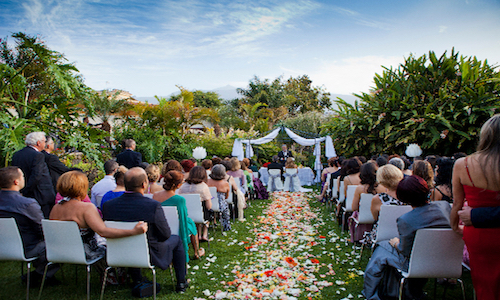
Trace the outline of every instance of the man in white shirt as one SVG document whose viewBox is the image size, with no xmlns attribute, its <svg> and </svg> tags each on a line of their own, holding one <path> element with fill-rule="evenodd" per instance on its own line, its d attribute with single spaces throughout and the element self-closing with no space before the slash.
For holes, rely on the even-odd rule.
<svg viewBox="0 0 500 300">
<path fill-rule="evenodd" d="M 117 162 L 113 160 L 108 160 L 104 165 L 106 176 L 94 185 L 91 190 L 91 202 L 98 207 L 102 198 L 107 192 L 116 189 L 116 184 L 114 176 L 119 166 Z"/>
</svg>

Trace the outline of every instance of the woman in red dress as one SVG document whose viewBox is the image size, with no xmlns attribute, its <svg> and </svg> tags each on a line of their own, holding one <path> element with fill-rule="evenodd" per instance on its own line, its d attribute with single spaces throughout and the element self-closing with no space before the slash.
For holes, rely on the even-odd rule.
<svg viewBox="0 0 500 300">
<path fill-rule="evenodd" d="M 457 160 L 454 167 L 452 180 L 454 200 L 450 218 L 452 228 L 462 235 L 469 252 L 472 281 L 479 300 L 500 300 L 500 228 L 481 228 L 459 225 L 458 211 L 463 208 L 465 200 L 471 208 L 500 206 L 500 115 L 497 114 L 488 120 L 481 129 L 479 145 L 475 153 L 467 157 Z"/>
</svg>

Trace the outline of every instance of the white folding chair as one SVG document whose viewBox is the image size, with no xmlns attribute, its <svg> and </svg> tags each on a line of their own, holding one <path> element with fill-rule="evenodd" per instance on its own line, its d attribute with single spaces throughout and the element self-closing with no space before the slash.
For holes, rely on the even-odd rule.
<svg viewBox="0 0 500 300">
<path fill-rule="evenodd" d="M 352 218 L 351 220 L 355 222 L 355 229 L 354 234 L 356 237 L 357 233 L 358 227 L 361 224 L 374 224 L 375 221 L 371 212 L 371 205 L 372 199 L 374 195 L 372 194 L 366 193 L 362 193 L 360 196 L 359 209 L 358 219 Z M 361 249 L 360 256 L 362 255 L 363 247 Z"/>
<path fill-rule="evenodd" d="M 344 181 L 342 181 L 344 180 L 340 181 L 339 192 L 338 190 L 339 194 L 339 203 L 340 203 L 344 202 L 345 198 L 344 189 Z"/>
<path fill-rule="evenodd" d="M 347 188 L 346 204 L 345 207 L 342 207 L 343 212 L 342 217 L 342 231 L 343 233 L 346 219 L 346 214 L 350 212 L 353 212 L 352 205 L 355 191 L 357 187 L 357 185 L 348 185 Z"/>
<path fill-rule="evenodd" d="M 165 218 L 166 218 L 171 231 L 171 234 L 175 235 L 179 235 L 180 230 L 179 227 L 179 219 L 177 207 L 173 206 L 162 206 L 162 208 L 164 212 Z"/>
<path fill-rule="evenodd" d="M 212 197 L 212 209 L 216 215 L 220 215 L 220 208 L 218 199 L 217 194 L 217 188 L 215 187 L 209 187 L 210 192 Z M 214 216 L 213 229 L 215 232 L 215 220 L 216 216 Z M 222 231 L 222 228 L 221 229 Z"/>
<path fill-rule="evenodd" d="M 146 233 L 120 238 L 108 238 L 106 256 L 108 266 L 105 271 L 104 278 L 101 290 L 101 300 L 103 297 L 104 291 L 106 284 L 107 275 L 110 268 L 117 267 L 146 268 L 151 269 L 153 276 L 153 296 L 156 300 L 156 271 L 154 266 L 150 263 L 149 248 Z M 133 229 L 137 222 L 128 222 L 106 221 L 105 223 L 107 227 L 122 229 Z"/>
<path fill-rule="evenodd" d="M 185 198 L 188 212 L 188 217 L 192 219 L 196 224 L 202 224 L 202 225 L 207 227 L 208 229 L 208 223 L 209 222 L 204 219 L 203 210 L 200 194 L 182 194 L 181 196 Z M 207 241 L 208 245 L 208 249 L 210 249 L 210 243 L 211 242 Z"/>
<path fill-rule="evenodd" d="M 26 258 L 24 253 L 24 249 L 21 236 L 16 222 L 15 218 L 0 218 L 0 260 L 16 261 L 27 262 L 27 280 L 26 299 L 29 299 L 30 276 L 31 268 L 31 262 L 35 260 L 39 257 Z M 23 265 L 21 265 L 21 272 L 23 275 Z"/>
<path fill-rule="evenodd" d="M 298 177 L 298 169 L 294 168 L 286 168 L 285 171 L 285 179 L 284 188 L 283 186 L 284 191 L 291 191 L 290 186 L 292 186 L 294 192 L 299 192 L 301 187 L 300 183 L 300 179 Z"/>
<path fill-rule="evenodd" d="M 403 275 L 400 284 L 399 300 L 403 299 L 403 289 L 405 280 L 409 278 L 457 278 L 461 285 L 463 298 L 465 300 L 465 294 L 463 282 L 460 278 L 462 273 L 462 262 L 464 243 L 462 237 L 449 228 L 426 228 L 417 230 L 410 258 L 408 272 L 397 270 Z"/>
<path fill-rule="evenodd" d="M 280 176 L 281 175 L 281 171 L 277 169 L 268 169 L 269 179 L 267 188 L 269 192 L 273 192 L 276 190 L 280 191 L 283 190 L 283 183 Z M 273 189 L 273 182 L 274 184 L 275 189 Z"/>
<path fill-rule="evenodd" d="M 326 206 L 328 209 L 331 203 L 331 202 L 329 201 L 333 199 L 332 194 L 332 189 L 330 181 L 331 177 L 331 173 L 328 173 L 326 178 L 325 181 L 324 185 L 327 185 L 325 193 L 325 197 L 324 197 Z"/>
<path fill-rule="evenodd" d="M 103 195 L 96 195 L 96 203 L 98 208 L 101 208 L 102 206 L 102 201 Z"/>
<path fill-rule="evenodd" d="M 86 265 L 87 275 L 87 299 L 90 299 L 90 277 L 91 265 L 104 257 L 104 255 L 87 261 L 79 228 L 76 222 L 72 221 L 63 221 L 42 219 L 42 226 L 46 247 L 46 255 L 49 262 L 45 268 L 38 299 L 41 297 L 47 271 L 49 265 L 55 263 L 65 263 Z"/>
</svg>

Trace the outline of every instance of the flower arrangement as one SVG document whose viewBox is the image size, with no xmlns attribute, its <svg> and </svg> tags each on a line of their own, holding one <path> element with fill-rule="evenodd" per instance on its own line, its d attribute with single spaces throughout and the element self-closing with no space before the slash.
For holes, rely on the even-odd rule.
<svg viewBox="0 0 500 300">
<path fill-rule="evenodd" d="M 207 155 L 206 149 L 202 147 L 195 147 L 197 148 L 193 149 L 193 158 L 200 160 L 204 159 Z"/>
</svg>

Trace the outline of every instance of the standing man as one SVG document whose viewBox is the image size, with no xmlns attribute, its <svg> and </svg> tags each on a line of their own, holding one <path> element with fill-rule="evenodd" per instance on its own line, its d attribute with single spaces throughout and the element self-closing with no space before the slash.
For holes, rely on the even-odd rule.
<svg viewBox="0 0 500 300">
<path fill-rule="evenodd" d="M 50 211 L 54 204 L 55 200 L 55 192 L 49 170 L 45 161 L 45 156 L 41 151 L 45 149 L 46 141 L 46 137 L 44 132 L 32 132 L 26 136 L 25 142 L 27 146 L 20 150 L 14 153 L 11 164 L 20 168 L 25 175 L 26 179 L 26 185 L 21 191 L 23 196 L 36 199 L 40 205 L 45 218 L 49 217 Z"/>
<path fill-rule="evenodd" d="M 134 151 L 136 148 L 136 144 L 134 140 L 132 139 L 127 139 L 123 141 L 125 149 L 125 150 L 121 152 L 121 153 L 117 155 L 116 160 L 117 161 L 119 165 L 123 165 L 129 169 L 140 166 L 142 162 L 142 155 L 138 152 Z"/>
<path fill-rule="evenodd" d="M 288 157 L 293 157 L 292 153 L 289 151 L 287 151 L 287 147 L 286 144 L 283 144 L 282 147 L 282 151 L 279 151 L 278 155 L 280 163 L 281 163 L 284 168 L 286 161 Z"/>
<path fill-rule="evenodd" d="M 39 203 L 34 199 L 22 196 L 19 191 L 25 186 L 25 181 L 24 176 L 20 168 L 13 166 L 0 169 L 0 218 L 15 218 L 20 233 L 22 238 L 24 252 L 27 258 L 38 257 L 33 263 L 35 270 L 30 273 L 31 284 L 40 284 L 47 261 L 45 253 L 45 248 L 44 237 L 42 231 L 42 224 L 43 215 Z M 48 269 L 47 278 L 47 284 L 57 284 L 58 281 L 53 276 L 60 267 L 53 265 Z"/>
<path fill-rule="evenodd" d="M 113 221 L 125 221 L 129 222 L 144 221 L 148 223 L 148 228 L 147 235 L 150 255 L 152 264 L 164 270 L 168 268 L 172 262 L 176 273 L 177 283 L 176 292 L 184 292 L 188 285 L 186 278 L 186 253 L 184 250 L 182 242 L 179 236 L 171 234 L 170 228 L 166 219 L 160 202 L 144 196 L 144 193 L 149 184 L 146 172 L 141 167 L 136 167 L 131 169 L 125 173 L 124 181 L 126 192 L 120 196 L 105 202 L 102 207 L 103 219 Z M 143 280 L 139 269 L 128 270 L 136 287 Z"/>
<path fill-rule="evenodd" d="M 49 136 L 46 140 L 45 148 L 42 152 L 44 155 L 46 164 L 47 164 L 54 189 L 55 192 L 58 179 L 62 174 L 71 170 L 59 160 L 58 156 L 50 153 L 54 151 L 54 140 Z"/>
<path fill-rule="evenodd" d="M 92 187 L 91 192 L 91 201 L 96 207 L 100 208 L 101 201 L 103 196 L 109 191 L 113 190 L 117 187 L 114 175 L 118 169 L 119 165 L 116 161 L 112 160 L 107 160 L 104 165 L 105 174 L 106 174 L 104 178 L 99 181 Z"/>
</svg>

